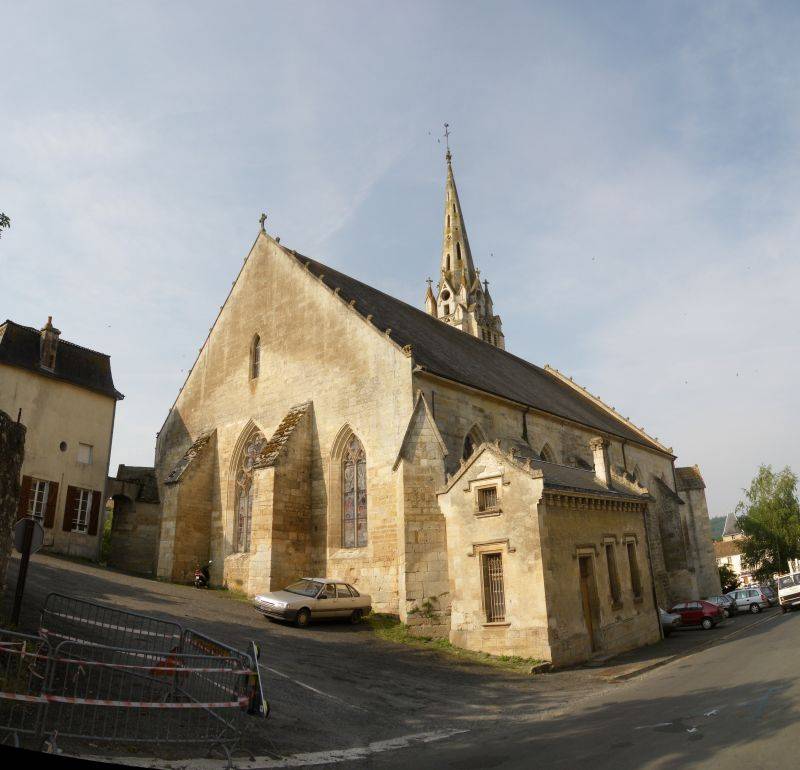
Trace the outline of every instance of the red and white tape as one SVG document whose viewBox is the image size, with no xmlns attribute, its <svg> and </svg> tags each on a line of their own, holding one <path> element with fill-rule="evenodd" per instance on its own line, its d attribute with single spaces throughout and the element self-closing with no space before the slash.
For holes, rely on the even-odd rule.
<svg viewBox="0 0 800 770">
<path fill-rule="evenodd" d="M 44 694 L 38 696 L 4 692 L 0 690 L 0 699 L 36 703 L 66 703 L 70 704 L 113 707 L 157 709 L 186 709 L 245 708 L 249 703 L 249 698 L 241 695 L 236 701 L 172 703 L 116 700 L 94 699 Z"/>
</svg>

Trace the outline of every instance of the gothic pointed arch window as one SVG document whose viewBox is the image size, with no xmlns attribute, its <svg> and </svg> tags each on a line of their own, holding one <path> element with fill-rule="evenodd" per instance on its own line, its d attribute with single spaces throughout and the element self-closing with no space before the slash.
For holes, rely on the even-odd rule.
<svg viewBox="0 0 800 770">
<path fill-rule="evenodd" d="M 255 430 L 245 443 L 239 461 L 235 479 L 236 488 L 235 503 L 234 536 L 234 551 L 241 553 L 248 553 L 251 547 L 253 496 L 253 473 L 256 460 L 266 444 L 266 440 L 260 431 Z"/>
<path fill-rule="evenodd" d="M 485 438 L 480 428 L 475 424 L 466 435 L 463 444 L 462 456 L 463 460 L 469 459 L 479 445 L 485 441 Z"/>
<path fill-rule="evenodd" d="M 367 497 L 366 456 L 363 446 L 357 437 L 353 435 L 348 442 L 345 448 L 342 459 L 342 545 L 347 548 L 363 547 L 367 545 Z"/>
<path fill-rule="evenodd" d="M 257 333 L 253 338 L 250 351 L 250 378 L 254 379 L 259 377 L 260 373 L 261 345 L 260 337 Z"/>
<path fill-rule="evenodd" d="M 551 463 L 556 463 L 556 458 L 555 454 L 549 444 L 545 443 L 540 452 L 540 456 L 541 460 Z"/>
</svg>

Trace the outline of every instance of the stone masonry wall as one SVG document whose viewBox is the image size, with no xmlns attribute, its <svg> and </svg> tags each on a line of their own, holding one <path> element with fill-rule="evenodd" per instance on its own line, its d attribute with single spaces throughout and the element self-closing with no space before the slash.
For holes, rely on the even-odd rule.
<svg viewBox="0 0 800 770">
<path fill-rule="evenodd" d="M 0 411 L 0 592 L 4 587 L 7 562 L 12 549 L 12 529 L 17 517 L 20 488 L 20 476 L 24 455 L 26 431 L 25 426 L 15 422 L 4 412 Z"/>
</svg>

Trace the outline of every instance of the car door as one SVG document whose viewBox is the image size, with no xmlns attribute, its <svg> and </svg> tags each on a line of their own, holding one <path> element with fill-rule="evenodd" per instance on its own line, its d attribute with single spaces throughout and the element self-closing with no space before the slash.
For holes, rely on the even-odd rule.
<svg viewBox="0 0 800 770">
<path fill-rule="evenodd" d="M 337 613 L 337 602 L 335 585 L 332 583 L 326 583 L 317 598 L 313 613 L 318 617 L 326 618 L 335 617 Z"/>
<path fill-rule="evenodd" d="M 346 616 L 350 614 L 355 607 L 355 601 L 347 585 L 343 583 L 336 583 L 337 609 L 337 614 L 340 616 Z"/>
<path fill-rule="evenodd" d="M 703 616 L 703 610 L 702 605 L 698 602 L 687 603 L 687 623 L 691 625 L 698 625 L 702 622 Z"/>
</svg>

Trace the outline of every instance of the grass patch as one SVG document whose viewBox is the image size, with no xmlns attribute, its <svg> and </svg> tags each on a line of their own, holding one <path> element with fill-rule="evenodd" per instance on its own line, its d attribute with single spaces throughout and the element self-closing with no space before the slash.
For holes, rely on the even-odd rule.
<svg viewBox="0 0 800 770">
<path fill-rule="evenodd" d="M 459 661 L 478 663 L 489 666 L 522 673 L 531 673 L 532 668 L 543 663 L 541 660 L 507 655 L 498 656 L 487 653 L 468 650 L 453 645 L 448 639 L 419 636 L 411 633 L 408 627 L 395 616 L 377 613 L 373 613 L 366 618 L 375 636 L 386 641 L 402 644 L 416 648 L 434 651 Z"/>
</svg>

